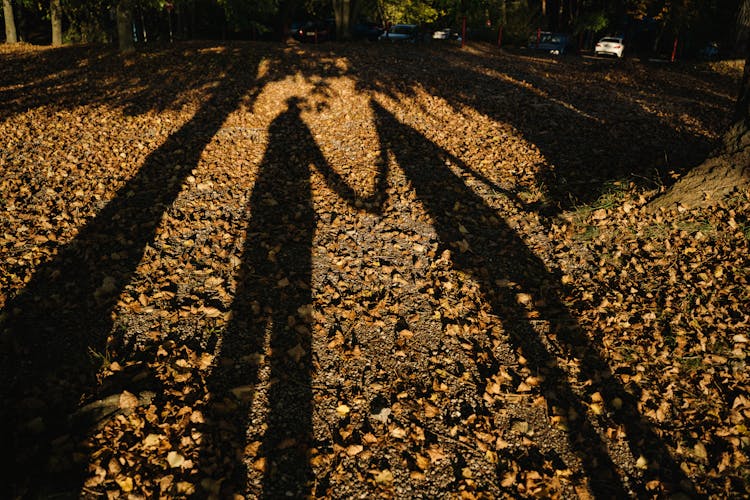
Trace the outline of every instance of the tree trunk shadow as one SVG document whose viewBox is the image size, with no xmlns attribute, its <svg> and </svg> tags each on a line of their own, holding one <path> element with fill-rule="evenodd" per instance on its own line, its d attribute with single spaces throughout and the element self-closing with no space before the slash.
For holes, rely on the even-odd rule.
<svg viewBox="0 0 750 500">
<path fill-rule="evenodd" d="M 371 101 L 382 147 L 391 152 L 431 217 L 443 249 L 450 249 L 453 266 L 475 277 L 495 312 L 501 319 L 515 349 L 523 353 L 532 372 L 543 376 L 541 388 L 549 406 L 567 409 L 578 415 L 578 419 L 569 422 L 568 440 L 571 448 L 582 462 L 593 493 L 599 498 L 624 497 L 646 494 L 645 482 L 656 479 L 664 484 L 666 491 L 692 490 L 692 486 L 672 458 L 666 446 L 639 414 L 634 400 L 612 374 L 605 360 L 599 355 L 600 347 L 587 338 L 560 300 L 560 285 L 541 260 L 533 254 L 515 232 L 498 218 L 497 214 L 443 163 L 447 156 L 464 171 L 470 170 L 458 160 L 407 125 L 403 124 L 377 102 Z M 589 393 L 599 392 L 608 403 L 619 397 L 624 403 L 620 409 L 611 408 L 614 421 L 625 428 L 633 455 L 646 457 L 650 465 L 644 480 L 628 479 L 624 471 L 612 461 L 606 444 L 587 415 L 587 407 L 568 381 L 568 374 L 558 366 L 557 358 L 578 361 L 580 368 L 579 381 L 590 383 Z M 517 302 L 518 291 L 531 295 L 541 318 L 550 321 L 552 332 L 544 341 L 526 318 L 529 311 Z M 499 282 L 514 282 L 521 286 L 519 290 L 498 286 Z M 457 249 L 455 244 L 465 239 L 470 249 Z"/>
</svg>

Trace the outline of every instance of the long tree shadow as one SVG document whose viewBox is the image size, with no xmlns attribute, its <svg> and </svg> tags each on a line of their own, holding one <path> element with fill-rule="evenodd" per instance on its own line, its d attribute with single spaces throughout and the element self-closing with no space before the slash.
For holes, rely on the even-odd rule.
<svg viewBox="0 0 750 500">
<path fill-rule="evenodd" d="M 151 111 L 161 112 L 168 109 L 178 110 L 193 97 L 190 93 L 201 90 L 215 83 L 215 77 L 235 61 L 253 52 L 265 52 L 272 58 L 279 55 L 279 45 L 251 43 L 219 46 L 211 42 L 176 43 L 168 48 L 152 48 L 125 56 L 109 49 L 93 46 L 70 46 L 51 49 L 47 48 L 3 55 L 3 64 L 0 68 L 0 122 L 13 119 L 19 114 L 44 107 L 50 107 L 56 110 L 102 105 L 114 111 L 120 109 L 127 115 L 137 115 Z M 255 71 L 256 67 L 251 65 L 244 68 Z"/>
<path fill-rule="evenodd" d="M 310 495 L 313 477 L 307 454 L 312 446 L 312 296 L 311 287 L 312 247 L 317 221 L 312 199 L 311 176 L 313 167 L 321 174 L 334 192 L 350 204 L 379 210 L 387 172 L 383 165 L 376 174 L 376 191 L 370 197 L 362 198 L 329 166 L 302 118 L 299 98 L 289 98 L 288 108 L 270 124 L 268 144 L 247 209 L 250 217 L 238 275 L 238 285 L 232 307 L 232 319 L 223 336 L 219 359 L 224 360 L 209 378 L 211 398 L 208 415 L 214 431 L 213 442 L 204 445 L 213 455 L 226 456 L 225 464 L 232 464 L 233 470 L 206 470 L 210 465 L 203 465 L 204 472 L 232 478 L 223 485 L 226 494 L 247 489 L 252 495 L 267 498 L 300 498 Z M 249 470 L 240 459 L 247 451 L 263 475 L 262 484 L 246 484 Z M 248 419 L 247 414 L 263 420 Z"/>
<path fill-rule="evenodd" d="M 3 405 L 0 411 L 2 450 L 14 462 L 0 471 L 0 483 L 11 496 L 41 496 L 70 491 L 80 487 L 81 466 L 73 461 L 78 443 L 87 430 L 74 427 L 71 418 L 79 404 L 80 396 L 93 388 L 96 368 L 90 354 L 103 356 L 117 339 L 111 336 L 113 308 L 120 293 L 132 277 L 148 243 L 152 241 L 164 211 L 175 201 L 186 178 L 196 166 L 204 148 L 248 92 L 254 96 L 263 82 L 254 82 L 257 60 L 241 69 L 229 68 L 228 76 L 216 81 L 216 87 L 192 118 L 149 155 L 140 169 L 99 213 L 82 228 L 74 240 L 60 248 L 52 260 L 38 268 L 26 287 L 7 303 L 0 316 L 2 347 L 0 355 L 0 375 Z"/>
<path fill-rule="evenodd" d="M 561 302 L 561 289 L 556 279 L 510 227 L 498 219 L 497 214 L 456 175 L 444 163 L 445 157 L 460 165 L 460 161 L 397 119 L 374 100 L 372 105 L 382 147 L 393 155 L 432 219 L 442 247 L 451 250 L 453 266 L 471 275 L 479 282 L 495 313 L 501 318 L 514 346 L 527 359 L 530 370 L 543 376 L 541 387 L 551 412 L 554 407 L 570 409 L 578 418 L 569 422 L 569 444 L 582 462 L 593 493 L 600 498 L 621 497 L 646 494 L 645 483 L 656 479 L 669 491 L 692 490 L 691 484 L 674 461 L 664 443 L 638 413 L 635 400 L 616 379 L 599 353 L 599 346 L 585 336 Z M 643 481 L 626 477 L 626 472 L 617 467 L 609 455 L 607 445 L 587 415 L 587 408 L 568 380 L 568 375 L 558 364 L 558 359 L 577 360 L 579 368 L 578 381 L 582 385 L 591 384 L 588 394 L 599 392 L 608 403 L 618 398 L 624 403 L 618 408 L 611 408 L 613 421 L 625 428 L 634 457 L 644 456 L 650 465 Z M 541 317 L 551 323 L 551 334 L 544 339 L 526 318 L 529 311 L 517 301 L 517 292 L 530 294 Z M 498 284 L 509 282 L 520 285 L 516 290 Z M 463 240 L 469 243 L 468 251 L 455 244 Z"/>
<path fill-rule="evenodd" d="M 653 103 L 641 104 L 639 91 L 634 88 L 626 92 L 619 86 L 597 82 L 593 88 L 581 85 L 579 68 L 568 69 L 562 64 L 553 68 L 511 60 L 512 56 L 482 55 L 446 50 L 425 49 L 426 53 L 404 50 L 389 55 L 395 58 L 359 80 L 361 87 L 375 89 L 399 99 L 399 95 L 413 95 L 418 88 L 445 100 L 457 110 L 469 107 L 497 122 L 512 124 L 527 141 L 540 150 L 549 165 L 535 172 L 536 183 L 547 191 L 548 203 L 543 210 L 551 215 L 580 203 L 591 203 L 601 195 L 610 181 L 632 179 L 650 187 L 657 172 L 664 181 L 669 170 L 683 171 L 700 162 L 713 145 L 708 139 L 686 128 L 677 129 L 649 107 L 663 112 L 669 108 Z M 420 68 L 428 56 L 430 61 L 429 74 Z M 690 108 L 679 109 L 681 113 L 690 114 Z M 366 67 L 372 64 L 363 62 L 359 66 Z M 561 75 L 550 75 L 552 69 Z M 418 54 L 420 61 L 412 61 Z"/>
</svg>

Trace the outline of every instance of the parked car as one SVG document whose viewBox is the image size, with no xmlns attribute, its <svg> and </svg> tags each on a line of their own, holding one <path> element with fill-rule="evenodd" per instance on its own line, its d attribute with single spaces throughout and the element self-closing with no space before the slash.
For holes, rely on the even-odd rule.
<svg viewBox="0 0 750 500">
<path fill-rule="evenodd" d="M 392 26 L 378 37 L 378 40 L 385 41 L 397 42 L 401 41 L 406 42 L 416 42 L 419 37 L 419 30 L 417 25 L 409 24 L 397 24 Z"/>
<path fill-rule="evenodd" d="M 461 41 L 461 36 L 456 32 L 450 28 L 443 28 L 445 29 L 435 30 L 432 36 L 432 39 L 437 40 L 454 40 Z"/>
<path fill-rule="evenodd" d="M 377 24 L 373 22 L 361 22 L 354 25 L 352 32 L 355 39 L 366 39 L 372 41 L 377 41 L 378 37 L 385 31 L 382 27 Z"/>
<path fill-rule="evenodd" d="M 718 58 L 719 54 L 719 46 L 717 42 L 710 42 L 703 47 L 699 52 L 700 57 L 705 60 L 714 60 Z"/>
<path fill-rule="evenodd" d="M 334 28 L 330 23 L 322 21 L 307 21 L 299 27 L 294 36 L 294 38 L 302 42 L 308 42 L 317 43 L 333 39 Z"/>
<path fill-rule="evenodd" d="M 298 21 L 294 21 L 289 24 L 288 30 L 286 34 L 287 36 L 296 37 L 298 36 L 298 32 L 300 28 L 306 23 Z"/>
<path fill-rule="evenodd" d="M 568 52 L 571 46 L 571 39 L 568 35 L 560 33 L 542 32 L 537 36 L 531 38 L 529 46 L 533 49 L 555 55 L 562 55 Z"/>
<path fill-rule="evenodd" d="M 595 45 L 595 55 L 613 55 L 619 58 L 621 58 L 625 49 L 624 40 L 622 37 L 604 37 Z"/>
</svg>

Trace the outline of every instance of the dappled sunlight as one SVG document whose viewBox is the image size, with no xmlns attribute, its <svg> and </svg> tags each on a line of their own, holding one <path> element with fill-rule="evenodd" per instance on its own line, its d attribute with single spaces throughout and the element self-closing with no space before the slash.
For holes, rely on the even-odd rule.
<svg viewBox="0 0 750 500">
<path fill-rule="evenodd" d="M 306 95 L 302 108 L 301 118 L 310 130 L 332 174 L 336 175 L 341 182 L 350 186 L 353 195 L 362 200 L 373 199 L 382 187 L 379 183 L 380 153 L 371 146 L 377 143 L 377 136 L 369 103 L 369 94 L 357 91 L 356 81 L 349 76 L 326 78 L 327 94 L 312 92 Z M 316 169 L 313 176 L 321 182 L 326 173 Z M 319 189 L 326 183 L 314 182 L 315 189 Z M 345 62 L 339 65 L 346 66 Z"/>
</svg>

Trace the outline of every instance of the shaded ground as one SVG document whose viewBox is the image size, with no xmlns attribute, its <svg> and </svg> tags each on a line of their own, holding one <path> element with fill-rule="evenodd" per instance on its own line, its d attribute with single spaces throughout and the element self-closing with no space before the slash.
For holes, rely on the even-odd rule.
<svg viewBox="0 0 750 500">
<path fill-rule="evenodd" d="M 1 289 L 2 446 L 15 460 L 1 478 L 14 496 L 207 497 L 407 497 L 588 496 L 742 495 L 748 487 L 747 309 L 748 199 L 744 192 L 712 209 L 647 211 L 644 204 L 669 180 L 699 163 L 717 141 L 733 102 L 731 78 L 706 68 L 654 67 L 626 61 L 536 58 L 482 47 L 298 46 L 185 44 L 126 57 L 93 48 L 3 49 L 0 76 Z"/>
</svg>

